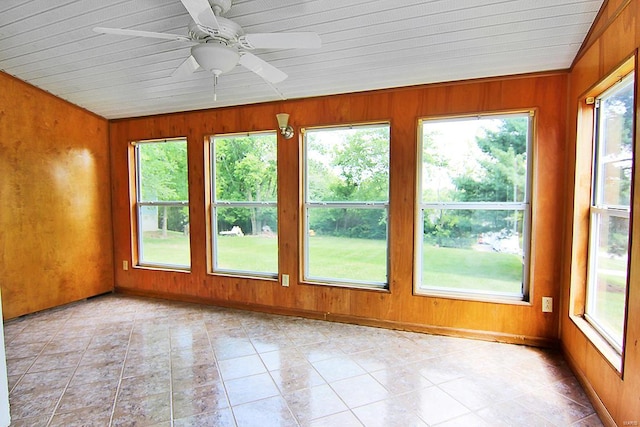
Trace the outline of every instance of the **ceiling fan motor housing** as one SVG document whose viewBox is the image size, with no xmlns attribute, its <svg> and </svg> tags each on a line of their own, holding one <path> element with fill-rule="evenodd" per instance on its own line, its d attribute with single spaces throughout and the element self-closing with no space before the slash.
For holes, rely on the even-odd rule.
<svg viewBox="0 0 640 427">
<path fill-rule="evenodd" d="M 232 4 L 232 0 L 209 0 L 209 3 L 212 9 L 217 16 L 225 13 L 231 8 Z"/>
<path fill-rule="evenodd" d="M 237 41 L 239 37 L 243 35 L 244 33 L 241 26 L 231 20 L 217 16 L 218 25 L 217 34 L 213 35 L 204 31 L 193 21 L 189 25 L 189 36 L 193 39 L 199 41 L 204 41 L 213 38 L 218 38 L 226 41 L 229 43 Z"/>
</svg>

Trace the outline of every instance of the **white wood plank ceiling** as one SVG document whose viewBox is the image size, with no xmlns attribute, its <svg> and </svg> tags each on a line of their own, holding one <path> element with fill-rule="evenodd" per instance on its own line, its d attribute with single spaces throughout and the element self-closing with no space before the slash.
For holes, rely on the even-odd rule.
<svg viewBox="0 0 640 427">
<path fill-rule="evenodd" d="M 236 0 L 225 16 L 241 25 L 246 33 L 308 31 L 317 32 L 323 41 L 321 49 L 260 49 L 252 52 L 287 73 L 288 79 L 271 86 L 255 74 L 239 66 L 219 78 L 217 102 L 213 100 L 213 75 L 205 70 L 182 77 L 171 76 L 173 72 L 190 54 L 190 44 L 176 41 L 98 34 L 91 30 L 96 26 L 132 29 L 186 35 L 190 17 L 180 0 L 1 0 L 0 5 L 0 69 L 60 97 L 109 119 L 270 101 L 464 79 L 561 69 L 569 67 L 602 5 L 602 0 Z"/>
</svg>

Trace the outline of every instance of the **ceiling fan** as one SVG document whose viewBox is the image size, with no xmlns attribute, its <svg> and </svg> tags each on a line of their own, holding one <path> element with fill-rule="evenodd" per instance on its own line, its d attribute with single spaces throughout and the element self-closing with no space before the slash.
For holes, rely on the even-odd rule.
<svg viewBox="0 0 640 427">
<path fill-rule="evenodd" d="M 231 8 L 232 0 L 181 0 L 193 20 L 189 25 L 187 36 L 173 34 L 134 30 L 97 27 L 92 30 L 98 33 L 145 37 L 195 43 L 191 48 L 191 55 L 171 75 L 180 76 L 192 73 L 200 67 L 214 74 L 214 100 L 216 100 L 215 90 L 219 76 L 231 70 L 238 64 L 257 74 L 271 85 L 278 83 L 287 78 L 287 74 L 248 51 L 256 49 L 317 48 L 321 48 L 321 40 L 317 33 L 309 32 L 265 33 L 255 33 L 245 34 L 241 26 L 233 21 L 222 16 Z"/>
</svg>

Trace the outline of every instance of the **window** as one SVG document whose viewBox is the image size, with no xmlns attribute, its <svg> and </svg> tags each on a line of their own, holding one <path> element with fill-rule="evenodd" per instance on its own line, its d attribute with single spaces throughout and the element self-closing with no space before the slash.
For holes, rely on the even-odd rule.
<svg viewBox="0 0 640 427">
<path fill-rule="evenodd" d="M 308 282 L 374 288 L 383 288 L 387 286 L 387 228 L 389 181 L 389 124 L 384 124 L 314 129 L 304 131 L 304 191 L 303 280 Z"/>
<path fill-rule="evenodd" d="M 533 113 L 525 113 L 426 120 L 420 122 L 418 198 L 419 204 L 416 243 L 416 293 L 455 295 L 474 298 L 486 298 L 527 299 L 530 201 L 529 188 L 530 153 Z"/>
<path fill-rule="evenodd" d="M 267 277 L 277 277 L 278 270 L 277 207 L 277 137 L 275 132 L 215 136 L 211 140 L 212 200 L 213 271 L 226 273 Z"/>
<path fill-rule="evenodd" d="M 142 266 L 160 266 L 178 268 L 190 268 L 188 183 L 187 174 L 187 139 L 167 140 L 142 141 L 134 143 L 135 149 L 137 195 L 136 197 L 138 264 Z"/>
<path fill-rule="evenodd" d="M 585 318 L 620 354 L 622 351 L 628 276 L 631 199 L 631 182 L 633 166 L 633 128 L 634 82 L 633 73 L 595 99 L 595 123 L 593 149 L 593 181 L 591 195 L 589 238 L 589 258 L 585 313 Z"/>
</svg>

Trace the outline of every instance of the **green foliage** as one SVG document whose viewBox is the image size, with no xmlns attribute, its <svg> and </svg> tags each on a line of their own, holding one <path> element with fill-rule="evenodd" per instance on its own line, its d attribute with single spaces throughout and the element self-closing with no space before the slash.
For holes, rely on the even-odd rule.
<svg viewBox="0 0 640 427">
<path fill-rule="evenodd" d="M 185 140 L 155 143 L 143 143 L 137 146 L 140 182 L 140 200 L 145 201 L 188 201 L 187 156 L 187 145 Z"/>
<path fill-rule="evenodd" d="M 460 159 L 465 153 L 452 154 L 446 146 L 446 141 L 455 135 L 427 134 L 423 136 L 423 179 L 429 180 L 444 179 L 451 182 L 452 187 L 428 185 L 423 190 L 423 200 L 449 202 L 521 202 L 525 200 L 527 159 L 528 118 L 524 117 L 503 118 L 496 129 L 491 129 L 485 126 L 481 134 L 476 137 L 477 154 L 464 162 L 451 163 Z M 487 233 L 499 233 L 505 235 L 522 229 L 522 211 L 494 210 L 480 210 L 437 210 L 425 212 L 424 227 L 424 240 L 435 245 L 451 247 L 469 247 L 476 243 L 478 234 Z"/>
<path fill-rule="evenodd" d="M 165 142 L 143 143 L 136 147 L 137 153 L 139 182 L 140 201 L 188 201 L 188 181 L 187 148 L 186 139 Z M 181 231 L 189 221 L 188 207 L 178 208 L 164 206 L 158 209 L 158 228 L 162 230 L 162 234 L 166 239 L 168 230 Z"/>
<path fill-rule="evenodd" d="M 473 224 L 471 220 L 471 211 L 440 210 L 433 211 L 433 215 L 425 215 L 423 232 L 425 242 L 436 246 L 451 247 L 468 247 L 475 243 L 473 236 Z"/>
<path fill-rule="evenodd" d="M 477 145 L 485 156 L 477 160 L 482 170 L 479 175 L 467 172 L 453 179 L 457 189 L 456 193 L 458 201 L 483 201 L 504 202 L 523 201 L 525 196 L 526 176 L 526 168 L 527 164 L 526 155 L 528 128 L 528 121 L 525 117 L 503 119 L 498 130 L 485 129 L 485 137 L 477 137 Z"/>
<path fill-rule="evenodd" d="M 215 192 L 217 201 L 275 202 L 277 198 L 277 139 L 274 133 L 242 136 L 222 137 L 214 139 L 215 165 Z M 275 231 L 276 227 L 275 211 L 243 207 L 218 209 L 217 214 L 218 224 L 220 231 L 230 229 L 237 224 L 246 233 L 259 234 L 265 224 Z"/>
<path fill-rule="evenodd" d="M 310 201 L 339 202 L 368 202 L 388 200 L 389 164 L 389 127 L 379 127 L 359 128 L 351 130 L 334 130 L 311 132 L 307 135 L 307 171 L 307 196 Z M 309 227 L 316 233 L 328 235 L 380 239 L 386 238 L 386 228 L 387 220 L 385 211 L 381 209 L 314 208 L 309 214 Z"/>
</svg>

